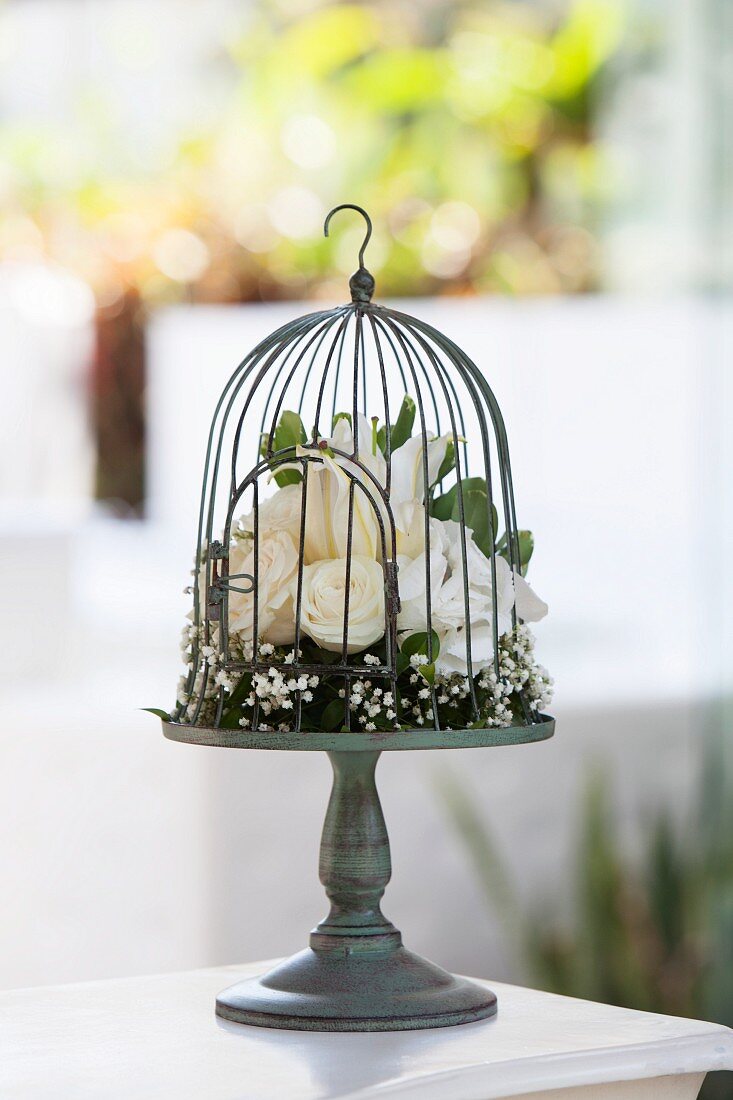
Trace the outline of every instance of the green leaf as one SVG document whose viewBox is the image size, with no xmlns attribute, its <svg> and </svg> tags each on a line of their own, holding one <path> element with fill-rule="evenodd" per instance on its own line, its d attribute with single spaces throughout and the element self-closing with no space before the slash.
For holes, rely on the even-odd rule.
<svg viewBox="0 0 733 1100">
<path fill-rule="evenodd" d="M 274 473 L 274 479 L 277 485 L 281 488 L 293 484 L 300 484 L 303 480 L 303 476 L 300 470 L 285 469 Z"/>
<path fill-rule="evenodd" d="M 343 725 L 344 717 L 344 699 L 337 698 L 328 703 L 324 709 L 321 716 L 321 727 L 326 731 L 334 731 L 338 729 Z"/>
<path fill-rule="evenodd" d="M 401 654 L 407 657 L 409 662 L 409 658 L 415 655 L 428 655 L 428 636 L 426 632 L 418 632 L 407 637 L 401 644 Z M 440 641 L 437 634 L 433 629 L 432 633 L 432 658 L 434 662 L 440 652 Z"/>
<path fill-rule="evenodd" d="M 311 87 L 311 81 L 320 87 L 320 83 L 343 68 L 349 68 L 367 51 L 374 47 L 379 40 L 380 26 L 377 14 L 363 6 L 352 4 L 341 4 L 318 9 L 286 22 L 278 37 L 278 65 L 287 74 L 296 74 L 302 84 Z M 265 68 L 260 58 L 260 68 Z"/>
<path fill-rule="evenodd" d="M 225 701 L 225 706 L 228 709 L 241 703 L 251 693 L 252 678 L 251 673 L 245 672 Z"/>
<path fill-rule="evenodd" d="M 413 429 L 416 412 L 416 404 L 412 397 L 405 395 L 403 399 L 396 423 L 393 425 L 391 435 L 391 445 L 393 451 L 399 448 L 411 437 Z"/>
<path fill-rule="evenodd" d="M 486 557 L 490 557 L 492 553 L 494 544 L 494 535 L 498 518 L 494 505 L 491 506 L 491 522 L 493 526 L 492 531 L 489 520 L 489 510 L 487 494 L 480 489 L 470 489 L 463 492 L 463 510 L 465 525 L 472 533 L 473 540 Z M 456 498 L 451 518 L 460 523 L 460 501 Z"/>
<path fill-rule="evenodd" d="M 301 418 L 297 413 L 285 410 L 282 414 L 272 437 L 272 451 L 277 452 L 291 450 L 307 442 L 307 436 Z M 276 469 L 273 475 L 277 485 L 281 488 L 287 485 L 301 483 L 303 479 L 302 471 L 298 469 Z M 267 453 L 270 437 L 268 433 L 263 433 L 260 442 L 260 455 L 264 457 Z"/>
<path fill-rule="evenodd" d="M 164 710 L 157 708 L 139 708 L 144 712 L 150 713 L 160 718 L 165 721 L 170 721 L 171 717 L 170 713 Z"/>
<path fill-rule="evenodd" d="M 390 445 L 392 454 L 411 437 L 416 413 L 416 406 L 414 401 L 409 395 L 405 395 L 402 402 L 396 423 L 392 424 L 390 428 Z M 382 453 L 386 456 L 387 444 L 387 433 L 386 426 L 382 426 L 376 433 L 376 442 Z"/>
<path fill-rule="evenodd" d="M 518 533 L 520 564 L 520 568 L 523 575 L 526 573 L 526 569 L 534 551 L 534 540 L 532 532 L 525 530 L 520 530 Z"/>
<path fill-rule="evenodd" d="M 275 452 L 292 449 L 299 445 L 306 444 L 307 438 L 301 418 L 297 413 L 287 410 L 282 413 L 272 436 L 272 450 Z M 265 457 L 270 441 L 270 436 L 268 432 L 264 432 L 261 437 L 260 444 L 260 454 Z"/>
<path fill-rule="evenodd" d="M 387 113 L 402 115 L 417 111 L 424 111 L 432 103 L 442 101 L 446 80 L 450 71 L 445 51 L 396 46 L 371 52 L 360 65 L 351 68 L 344 82 L 354 100 L 369 105 L 370 111 L 376 114 Z"/>
<path fill-rule="evenodd" d="M 525 530 L 517 531 L 518 541 L 520 572 L 525 576 L 528 564 L 532 556 L 534 548 L 534 539 L 531 531 Z M 511 564 L 508 544 L 505 532 L 497 545 L 497 551 L 507 562 Z"/>
<path fill-rule="evenodd" d="M 436 518 L 443 520 L 451 519 L 455 503 L 457 499 L 458 485 L 454 484 L 442 495 L 435 498 L 432 503 L 431 514 Z M 477 477 L 460 479 L 464 493 L 469 490 L 482 491 L 488 495 L 485 479 Z"/>
<path fill-rule="evenodd" d="M 239 728 L 239 723 L 242 716 L 241 706 L 237 705 L 226 710 L 222 716 L 220 723 L 220 728 L 229 729 L 234 729 Z"/>
<path fill-rule="evenodd" d="M 444 458 L 437 475 L 436 482 L 440 482 L 445 477 L 455 468 L 455 445 L 453 440 L 448 440 Z"/>
<path fill-rule="evenodd" d="M 397 654 L 395 663 L 397 676 L 399 676 L 409 668 L 409 656 L 400 650 Z"/>
<path fill-rule="evenodd" d="M 307 437 L 301 418 L 296 412 L 286 410 L 282 414 L 274 434 L 274 446 L 276 451 L 292 448 L 306 443 Z"/>
<path fill-rule="evenodd" d="M 425 680 L 429 684 L 432 686 L 434 684 L 436 672 L 435 667 L 435 662 L 427 665 L 423 665 L 419 667 L 418 672 Z"/>
</svg>

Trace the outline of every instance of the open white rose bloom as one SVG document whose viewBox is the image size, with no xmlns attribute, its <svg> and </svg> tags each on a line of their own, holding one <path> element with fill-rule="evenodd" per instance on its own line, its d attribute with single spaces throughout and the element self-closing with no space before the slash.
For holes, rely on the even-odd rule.
<svg viewBox="0 0 733 1100">
<path fill-rule="evenodd" d="M 531 534 L 517 528 L 506 435 L 498 405 L 481 371 L 450 341 L 420 321 L 370 303 L 370 275 L 362 267 L 352 279 L 352 304 L 302 318 L 273 334 L 249 355 L 230 381 L 218 405 L 209 440 L 193 591 L 194 607 L 182 641 L 186 664 L 173 721 L 200 726 L 265 730 L 388 731 L 432 728 L 445 731 L 533 724 L 550 698 L 550 679 L 534 658 L 531 628 L 548 610 L 525 576 L 533 546 Z"/>
</svg>

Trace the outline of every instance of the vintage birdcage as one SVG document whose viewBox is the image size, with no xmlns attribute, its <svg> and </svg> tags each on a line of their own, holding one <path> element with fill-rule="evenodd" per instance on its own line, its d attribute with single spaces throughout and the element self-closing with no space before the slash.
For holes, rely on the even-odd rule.
<svg viewBox="0 0 733 1100">
<path fill-rule="evenodd" d="M 532 538 L 517 526 L 507 439 L 501 412 L 483 373 L 451 339 L 413 316 L 371 302 L 375 281 L 363 264 L 372 224 L 363 209 L 347 203 L 330 211 L 324 230 L 337 210 L 357 210 L 368 223 L 348 304 L 306 315 L 277 329 L 244 359 L 219 398 L 208 439 L 194 573 L 192 619 L 184 638 L 187 667 L 174 713 L 164 724 L 166 736 L 180 741 L 245 748 L 328 750 L 336 776 L 321 847 L 321 876 L 332 903 L 331 913 L 312 935 L 310 948 L 264 977 L 221 994 L 216 1011 L 232 1020 L 281 1027 L 330 1030 L 375 1030 L 439 1026 L 479 1019 L 495 1012 L 496 998 L 486 989 L 451 976 L 404 950 L 399 934 L 380 912 L 379 901 L 390 874 L 388 841 L 373 777 L 382 749 L 475 747 L 543 740 L 553 734 L 554 721 L 541 713 L 550 681 L 534 660 L 526 624 L 546 611 L 524 579 Z"/>
</svg>

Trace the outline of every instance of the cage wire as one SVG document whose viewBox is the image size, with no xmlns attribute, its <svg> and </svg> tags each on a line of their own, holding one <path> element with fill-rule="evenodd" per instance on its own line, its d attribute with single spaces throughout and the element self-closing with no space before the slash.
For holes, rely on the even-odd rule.
<svg viewBox="0 0 733 1100">
<path fill-rule="evenodd" d="M 499 676 L 500 609 L 497 605 L 497 542 L 499 522 L 503 524 L 502 552 L 514 575 L 522 565 L 506 430 L 496 398 L 479 368 L 455 342 L 420 319 L 373 302 L 374 279 L 364 266 L 364 252 L 372 230 L 369 217 L 360 207 L 342 203 L 327 216 L 325 234 L 336 211 L 353 209 L 365 217 L 367 228 L 356 273 L 350 278 L 351 302 L 335 308 L 314 312 L 285 324 L 255 346 L 231 376 L 217 403 L 208 438 L 199 516 L 189 669 L 173 720 L 182 724 L 220 726 L 226 693 L 214 683 L 212 648 L 218 652 L 217 666 L 236 678 L 269 670 L 277 658 L 259 651 L 260 513 L 277 477 L 287 472 L 301 494 L 297 578 L 294 585 L 292 647 L 288 671 L 297 678 L 315 676 L 339 683 L 343 692 L 343 729 L 353 728 L 349 699 L 355 677 L 379 681 L 397 697 L 400 597 L 397 539 L 392 490 L 398 471 L 393 460 L 395 421 L 406 399 L 414 403 L 414 428 L 423 441 L 416 473 L 425 494 L 424 507 L 416 520 L 425 549 L 424 630 L 427 663 L 434 661 L 432 606 L 435 581 L 431 574 L 431 546 L 436 537 L 428 503 L 438 494 L 452 501 L 451 517 L 458 525 L 464 622 L 461 634 L 474 719 L 480 720 L 474 685 L 476 663 L 467 556 L 473 534 L 465 519 L 474 476 L 486 480 L 485 524 L 490 536 L 492 663 Z M 338 534 L 344 544 L 343 629 L 338 651 L 320 655 L 312 646 L 303 654 L 302 606 L 310 479 L 318 476 L 327 452 L 349 478 L 346 529 Z M 359 513 L 367 507 L 377 524 L 376 558 L 382 568 L 384 589 L 384 637 L 378 664 L 367 662 L 350 637 L 350 598 L 352 574 L 358 567 Z M 251 572 L 230 572 L 230 546 L 241 514 L 246 514 L 252 543 Z M 232 593 L 252 595 L 251 637 L 234 639 L 228 624 Z M 432 486 L 428 463 L 428 441 L 446 435 L 451 468 Z M 305 438 L 278 448 L 278 424 L 288 411 L 297 412 L 305 429 Z M 295 693 L 291 727 L 296 731 L 309 729 L 301 689 Z M 382 477 L 375 472 L 370 441 L 364 438 L 363 419 L 379 437 Z M 441 729 L 435 686 L 431 684 L 433 729 Z M 521 708 L 526 724 L 539 720 L 520 694 Z M 262 719 L 257 698 L 248 722 L 257 730 Z M 516 608 L 511 608 L 512 629 L 517 625 Z M 338 418 L 346 422 L 336 434 Z"/>
</svg>

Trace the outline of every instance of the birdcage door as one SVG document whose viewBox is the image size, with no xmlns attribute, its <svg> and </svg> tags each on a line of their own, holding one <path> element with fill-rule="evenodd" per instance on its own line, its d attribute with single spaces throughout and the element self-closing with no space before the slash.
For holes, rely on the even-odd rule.
<svg viewBox="0 0 733 1100">
<path fill-rule="evenodd" d="M 325 680 L 335 691 L 326 721 L 351 729 L 353 685 L 381 684 L 380 693 L 396 698 L 398 597 L 395 525 L 387 494 L 372 472 L 347 451 L 304 447 L 296 455 L 270 456 L 258 464 L 231 496 L 222 543 L 213 544 L 207 613 L 218 625 L 223 668 L 233 675 L 246 672 L 279 682 L 273 668 L 287 685 L 293 682 L 293 729 L 305 728 L 311 684 Z M 278 481 L 278 492 L 272 492 L 272 481 Z"/>
</svg>

